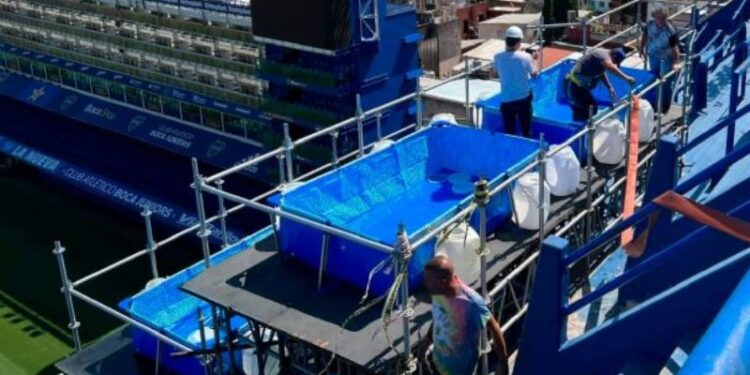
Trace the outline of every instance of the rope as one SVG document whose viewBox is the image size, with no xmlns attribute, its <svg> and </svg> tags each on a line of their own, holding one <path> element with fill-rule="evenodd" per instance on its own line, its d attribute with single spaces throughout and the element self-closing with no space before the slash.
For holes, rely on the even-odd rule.
<svg viewBox="0 0 750 375">
<path fill-rule="evenodd" d="M 325 367 L 317 375 L 323 375 L 328 371 L 335 360 L 337 356 L 338 347 L 345 328 L 351 321 L 355 319 L 368 310 L 382 301 L 386 296 L 381 296 L 374 299 L 365 305 L 360 304 L 358 308 L 351 314 L 345 319 L 341 326 L 336 340 L 336 344 L 334 347 L 333 354 L 329 361 L 327 362 Z"/>
<path fill-rule="evenodd" d="M 368 278 L 364 294 L 360 300 L 360 304 L 364 303 L 368 299 L 372 280 L 375 274 L 379 273 L 389 262 L 391 258 L 386 258 L 379 263 L 373 268 L 371 270 L 368 275 Z"/>
<path fill-rule="evenodd" d="M 324 375 L 330 368 L 337 356 L 338 346 L 345 327 L 354 319 L 377 304 L 384 300 L 385 302 L 381 318 L 386 339 L 390 348 L 400 357 L 401 353 L 395 347 L 388 333 L 387 327 L 390 322 L 399 290 L 408 272 L 408 262 L 412 254 L 406 233 L 401 224 L 395 248 L 399 253 L 404 255 L 398 257 L 399 272 L 395 277 L 394 282 L 386 294 L 378 297 L 363 306 L 362 305 L 369 295 L 369 290 L 372 277 L 384 267 L 391 258 L 387 258 L 373 268 L 368 276 L 368 282 L 366 288 L 365 293 L 359 303 L 359 307 L 345 319 L 340 328 L 331 359 L 327 363 L 325 367 L 317 375 Z M 397 372 L 398 372 L 402 363 L 397 364 Z M 403 307 L 405 312 L 409 310 L 406 305 Z"/>
<path fill-rule="evenodd" d="M 396 250 L 400 256 L 397 256 L 398 272 L 386 296 L 381 318 L 383 325 L 383 330 L 390 349 L 399 357 L 407 356 L 406 360 L 397 362 L 395 371 L 397 374 L 406 373 L 413 373 L 416 369 L 416 359 L 411 356 L 411 353 L 401 353 L 394 345 L 388 331 L 388 326 L 396 319 L 393 319 L 393 313 L 398 295 L 402 285 L 408 277 L 408 264 L 412 255 L 412 251 L 409 240 L 403 225 L 400 225 L 396 243 Z M 408 304 L 408 296 L 407 294 L 402 310 L 402 316 L 409 317 L 413 311 Z"/>
</svg>

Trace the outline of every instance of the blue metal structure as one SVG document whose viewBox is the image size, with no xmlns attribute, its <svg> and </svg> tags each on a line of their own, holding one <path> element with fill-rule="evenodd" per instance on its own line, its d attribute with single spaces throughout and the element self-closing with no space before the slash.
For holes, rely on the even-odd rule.
<svg viewBox="0 0 750 375">
<path fill-rule="evenodd" d="M 741 336 L 750 326 L 742 316 L 732 315 L 747 310 L 747 279 L 737 286 L 750 267 L 750 249 L 747 243 L 719 232 L 710 227 L 661 209 L 654 203 L 648 203 L 633 215 L 578 249 L 570 249 L 566 241 L 555 237 L 548 238 L 543 246 L 515 370 L 515 374 L 543 374 L 564 372 L 580 374 L 659 373 L 678 346 L 690 352 L 696 337 L 704 336 L 680 373 L 741 373 L 748 360 L 740 354 L 747 348 L 747 340 Z M 743 166 L 750 154 L 750 144 L 735 141 L 735 125 L 750 112 L 750 104 L 743 102 L 747 52 L 745 21 L 750 15 L 747 1 L 735 1 L 706 20 L 696 41 L 693 87 L 694 97 L 693 116 L 713 118 L 711 113 L 701 113 L 711 95 L 708 76 L 728 64 L 722 61 L 731 55 L 728 114 L 687 142 L 682 142 L 671 136 L 665 136 L 659 141 L 657 155 L 650 176 L 643 201 L 649 202 L 667 190 L 694 197 L 710 207 L 740 220 L 750 220 L 750 204 L 746 192 L 750 185 L 750 176 Z M 576 300 L 569 299 L 568 276 L 571 268 L 595 251 L 604 248 L 618 248 L 621 232 L 635 227 L 636 235 L 646 235 L 648 240 L 642 257 L 628 259 L 624 271 Z M 567 322 L 573 314 L 596 303 L 615 292 L 617 301 L 604 322 L 572 339 L 568 339 Z M 680 180 L 679 160 L 715 136 L 724 136 L 724 157 Z M 725 180 L 730 181 L 725 189 L 715 194 L 707 194 L 715 184 Z M 706 37 L 719 29 L 728 36 L 725 44 L 722 37 Z M 707 152 L 717 156 L 715 142 Z M 723 345 L 733 339 L 732 345 Z"/>
<path fill-rule="evenodd" d="M 745 244 L 703 226 L 680 237 L 680 228 L 686 227 L 690 220 L 682 218 L 670 223 L 669 231 L 652 229 L 654 233 L 667 233 L 680 239 L 652 254 L 645 254 L 637 264 L 628 266 L 624 273 L 574 302 L 567 300 L 567 278 L 568 268 L 596 249 L 619 237 L 620 232 L 644 220 L 659 208 L 651 202 L 633 216 L 579 249 L 569 249 L 566 241 L 555 237 L 547 239 L 543 248 L 524 332 L 516 368 L 516 374 L 537 374 L 550 373 L 563 368 L 578 374 L 615 374 L 629 366 L 636 366 L 643 373 L 653 373 L 662 368 L 677 345 L 691 332 L 702 332 L 750 266 L 750 248 Z M 565 326 L 569 315 L 615 290 L 621 291 L 619 297 L 626 300 L 629 309 L 594 329 L 571 341 L 565 339 Z M 715 176 L 734 163 L 750 154 L 750 145 L 745 145 L 704 171 L 676 187 L 674 191 L 684 194 L 702 182 Z M 750 216 L 750 204 L 739 191 L 746 191 L 750 183 L 749 178 L 735 190 L 725 193 L 724 199 L 731 200 L 733 209 L 727 211 L 731 216 L 747 220 Z M 632 292 L 624 296 L 624 285 L 639 285 L 640 296 L 634 296 Z"/>
<path fill-rule="evenodd" d="M 750 272 L 748 272 L 732 293 L 704 335 L 693 350 L 691 355 L 680 371 L 680 375 L 717 374 L 746 374 L 750 366 L 750 322 L 748 318 L 750 314 Z"/>
</svg>

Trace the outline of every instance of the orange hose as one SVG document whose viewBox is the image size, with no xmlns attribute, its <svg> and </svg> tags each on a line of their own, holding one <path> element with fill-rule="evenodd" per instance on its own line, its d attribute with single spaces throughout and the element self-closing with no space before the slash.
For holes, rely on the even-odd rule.
<svg viewBox="0 0 750 375">
<path fill-rule="evenodd" d="M 624 198 L 623 207 L 623 216 L 622 220 L 625 220 L 633 214 L 635 210 L 635 204 L 637 172 L 639 144 L 639 98 L 634 95 L 632 109 L 630 115 L 630 126 L 628 150 L 628 162 L 626 166 L 626 177 Z M 633 241 L 634 231 L 632 227 L 622 232 L 621 237 L 621 244 L 624 245 Z"/>
</svg>

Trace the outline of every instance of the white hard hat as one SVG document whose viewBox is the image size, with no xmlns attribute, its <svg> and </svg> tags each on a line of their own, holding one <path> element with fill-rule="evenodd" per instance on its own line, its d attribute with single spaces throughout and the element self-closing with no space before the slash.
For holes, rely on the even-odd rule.
<svg viewBox="0 0 750 375">
<path fill-rule="evenodd" d="M 505 34 L 505 38 L 508 38 L 523 39 L 523 32 L 520 27 L 516 26 L 512 26 L 507 29 Z"/>
</svg>

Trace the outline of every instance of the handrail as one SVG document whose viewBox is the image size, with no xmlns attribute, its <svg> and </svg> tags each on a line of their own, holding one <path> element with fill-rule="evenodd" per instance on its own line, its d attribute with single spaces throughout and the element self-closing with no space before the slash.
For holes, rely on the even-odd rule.
<svg viewBox="0 0 750 375">
<path fill-rule="evenodd" d="M 145 256 L 149 253 L 149 249 L 147 248 L 138 251 L 109 265 L 71 282 L 71 286 L 77 287 L 113 270 L 117 269 L 136 260 L 141 257 Z M 200 223 L 193 225 L 162 240 L 155 243 L 153 251 L 158 251 L 164 246 L 190 233 L 194 233 L 200 229 Z M 245 206 L 240 204 L 231 208 L 226 211 L 226 215 L 228 215 L 238 211 Z M 206 224 L 211 223 L 221 219 L 221 215 L 216 215 L 207 219 Z"/>
<path fill-rule="evenodd" d="M 206 183 L 210 183 L 227 176 L 253 166 L 262 162 L 278 156 L 284 153 L 285 151 L 284 147 L 280 147 L 261 155 L 256 157 L 248 161 L 239 164 L 210 176 L 203 179 Z"/>
<path fill-rule="evenodd" d="M 590 252 L 604 244 L 612 238 L 645 218 L 645 217 L 658 209 L 657 205 L 653 203 L 649 203 L 633 215 L 608 231 L 601 234 L 579 249 L 572 252 L 563 259 L 563 264 L 568 267 L 587 256 Z M 750 142 L 733 150 L 722 159 L 696 174 L 673 189 L 677 194 L 684 194 L 709 178 L 713 177 L 717 173 L 726 169 L 750 153 Z M 748 103 L 743 109 L 750 106 Z"/>
<path fill-rule="evenodd" d="M 732 124 L 737 120 L 750 112 L 750 105 L 746 105 L 722 120 L 711 128 L 705 131 L 696 137 L 677 151 L 677 156 L 682 156 L 704 142 L 705 141 L 715 135 L 726 127 Z"/>
<path fill-rule="evenodd" d="M 553 23 L 546 23 L 542 25 L 531 27 L 529 28 L 534 28 L 538 29 L 540 28 L 543 30 L 561 28 L 580 26 L 582 22 L 578 21 L 580 22 L 575 22 Z"/>
<path fill-rule="evenodd" d="M 668 260 L 678 254 L 683 245 L 690 242 L 699 231 L 694 231 L 686 236 L 681 237 L 668 247 L 634 266 L 623 273 L 619 275 L 572 303 L 563 308 L 563 315 L 569 315 L 609 293 L 634 280 L 658 266 L 663 264 Z"/>
<path fill-rule="evenodd" d="M 415 248 L 421 246 L 429 241 L 458 220 L 469 214 L 473 210 L 477 208 L 477 204 L 472 202 L 464 208 L 450 218 L 444 221 L 438 226 L 428 232 L 422 236 L 416 241 L 411 245 Z"/>
</svg>

